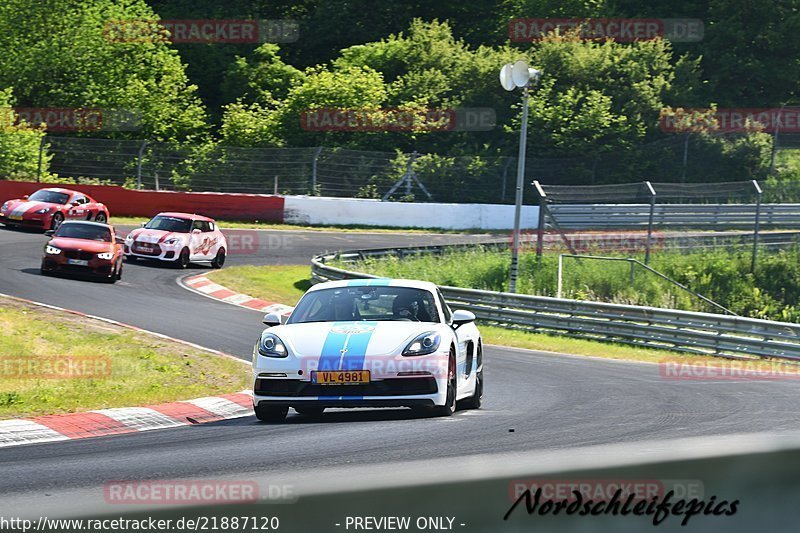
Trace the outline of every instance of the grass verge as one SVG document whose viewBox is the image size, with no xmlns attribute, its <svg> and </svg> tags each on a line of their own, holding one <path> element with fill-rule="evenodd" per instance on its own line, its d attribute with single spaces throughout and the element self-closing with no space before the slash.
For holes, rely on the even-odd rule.
<svg viewBox="0 0 800 533">
<path fill-rule="evenodd" d="M 141 332 L 61 311 L 53 310 L 9 299 L 0 299 L 0 419 L 82 411 L 93 409 L 144 405 L 240 391 L 249 387 L 249 367 L 231 359 Z"/>
<path fill-rule="evenodd" d="M 507 234 L 507 231 L 497 231 L 477 229 L 453 230 L 434 228 L 403 228 L 378 226 L 348 225 L 313 226 L 265 222 L 250 222 L 218 220 L 221 229 L 255 229 L 278 230 L 301 230 L 327 232 L 333 231 L 345 233 L 407 233 L 426 234 L 430 233 L 445 234 Z M 142 217 L 132 217 L 112 216 L 109 221 L 112 225 L 131 225 L 138 226 L 143 222 L 147 222 L 150 218 Z"/>
<path fill-rule="evenodd" d="M 614 359 L 653 362 L 677 359 L 688 362 L 720 362 L 719 358 L 681 354 L 677 352 L 613 343 L 608 343 L 514 330 L 485 324 L 480 326 L 484 341 L 488 344 L 577 355 L 592 356 Z M 310 285 L 310 266 L 236 266 L 209 273 L 208 277 L 231 290 L 269 301 L 294 306 Z"/>
</svg>

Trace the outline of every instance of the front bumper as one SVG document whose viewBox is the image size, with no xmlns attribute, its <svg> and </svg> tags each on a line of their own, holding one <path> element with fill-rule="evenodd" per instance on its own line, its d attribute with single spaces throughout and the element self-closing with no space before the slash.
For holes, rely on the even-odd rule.
<svg viewBox="0 0 800 533">
<path fill-rule="evenodd" d="M 46 214 L 32 216 L 20 219 L 12 219 L 6 214 L 0 214 L 0 222 L 8 226 L 15 226 L 42 229 L 51 227 L 51 216 Z"/>
<path fill-rule="evenodd" d="M 181 244 L 169 245 L 162 243 L 147 243 L 151 246 L 155 247 L 155 250 L 151 252 L 142 250 L 136 246 L 140 243 L 126 241 L 123 248 L 124 257 L 135 257 L 139 258 L 163 261 L 177 261 L 181 247 Z"/>
<path fill-rule="evenodd" d="M 321 385 L 313 383 L 309 380 L 285 378 L 256 377 L 253 389 L 253 405 L 267 404 L 277 406 L 361 407 L 408 407 L 424 405 L 430 406 L 443 404 L 445 400 L 446 384 L 439 383 L 433 375 L 424 375 L 372 380 L 369 384 L 351 385 Z"/>
<path fill-rule="evenodd" d="M 44 255 L 41 267 L 43 271 L 57 273 L 65 273 L 86 275 L 98 277 L 110 277 L 114 269 L 114 260 L 99 259 L 96 256 L 88 260 L 88 265 L 79 265 L 69 264 L 69 260 L 62 251 L 62 254 L 54 255 Z"/>
</svg>

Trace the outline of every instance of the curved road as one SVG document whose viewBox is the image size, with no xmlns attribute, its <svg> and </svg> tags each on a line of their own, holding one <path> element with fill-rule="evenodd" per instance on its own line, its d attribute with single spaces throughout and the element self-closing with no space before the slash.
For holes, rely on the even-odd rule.
<svg viewBox="0 0 800 533">
<path fill-rule="evenodd" d="M 565 356 L 489 346 L 486 351 L 486 407 L 445 419 L 415 418 L 409 410 L 333 411 L 316 420 L 293 415 L 283 425 L 261 425 L 252 417 L 204 425 L 110 437 L 0 449 L 0 512 L 26 504 L 58 506 L 59 496 L 86 490 L 102 500 L 101 485 L 110 480 L 232 476 L 308 477 L 322 470 L 352 465 L 371 466 L 373 474 L 390 473 L 402 462 L 415 460 L 435 466 L 437 459 L 506 452 L 528 453 L 589 445 L 752 432 L 797 432 L 800 428 L 800 382 L 722 382 L 672 381 L 660 378 L 657 365 Z M 126 264 L 122 283 L 115 285 L 40 276 L 37 269 L 45 236 L 0 228 L 0 292 L 107 317 L 247 358 L 254 339 L 261 330 L 260 313 L 217 302 L 179 287 L 175 280 L 185 272 L 144 264 Z M 347 248 L 463 241 L 478 238 L 460 235 L 327 233 L 300 231 L 259 231 L 260 248 L 253 253 L 231 256 L 228 264 L 301 264 L 320 251 Z M 207 267 L 195 267 L 191 272 L 202 272 Z"/>
</svg>

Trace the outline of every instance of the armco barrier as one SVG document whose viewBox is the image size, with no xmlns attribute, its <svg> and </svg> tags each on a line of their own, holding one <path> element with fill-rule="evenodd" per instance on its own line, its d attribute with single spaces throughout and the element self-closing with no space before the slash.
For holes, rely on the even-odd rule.
<svg viewBox="0 0 800 533">
<path fill-rule="evenodd" d="M 726 228 L 753 228 L 756 216 L 756 204 L 656 204 L 653 213 L 653 225 L 660 228 L 671 227 L 688 227 L 717 229 Z M 548 210 L 561 228 L 568 229 L 641 228 L 647 228 L 649 220 L 650 204 L 559 204 L 548 206 Z M 761 226 L 788 228 L 800 227 L 800 204 L 761 204 L 760 209 L 759 222 Z"/>
<path fill-rule="evenodd" d="M 770 321 L 733 316 L 646 307 L 496 292 L 444 286 L 440 288 L 448 303 L 455 307 L 472 311 L 478 319 L 507 327 L 595 340 L 603 340 L 697 354 L 733 357 L 768 357 L 800 361 L 800 324 Z M 440 246 L 348 251 L 314 257 L 312 261 L 312 277 L 314 282 L 344 279 L 371 278 L 375 276 L 334 267 L 326 263 L 335 260 L 354 261 L 368 257 L 404 256 L 429 253 L 441 253 L 453 246 Z"/>
<path fill-rule="evenodd" d="M 0 202 L 30 194 L 43 187 L 62 187 L 82 192 L 107 205 L 112 216 L 135 216 L 150 217 L 162 211 L 172 211 L 196 213 L 220 219 L 250 221 L 283 222 L 284 199 L 280 196 L 249 194 L 177 192 L 167 191 L 143 191 L 127 189 L 118 186 L 98 185 L 44 184 L 40 183 L 0 180 Z"/>
</svg>

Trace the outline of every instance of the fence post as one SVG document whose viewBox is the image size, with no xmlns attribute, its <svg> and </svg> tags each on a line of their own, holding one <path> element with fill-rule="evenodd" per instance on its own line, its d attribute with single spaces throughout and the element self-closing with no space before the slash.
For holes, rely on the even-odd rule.
<svg viewBox="0 0 800 533">
<path fill-rule="evenodd" d="M 654 214 L 656 198 L 656 193 L 650 181 L 646 181 L 645 184 L 647 187 L 650 194 L 650 204 L 648 224 L 648 230 L 646 243 L 645 264 L 649 264 L 651 248 L 652 232 L 654 220 Z"/>
<path fill-rule="evenodd" d="M 278 175 L 275 175 L 274 178 L 274 189 L 273 194 L 277 196 L 278 194 L 278 179 L 279 181 Z"/>
<path fill-rule="evenodd" d="M 143 140 L 137 155 L 137 190 L 142 190 L 141 172 L 142 166 L 143 153 L 147 145 L 147 141 Z"/>
<path fill-rule="evenodd" d="M 559 254 L 558 260 L 557 277 L 557 292 L 556 297 L 561 299 L 562 295 L 562 290 L 563 284 L 562 280 L 563 272 L 563 254 Z"/>
<path fill-rule="evenodd" d="M 324 147 L 317 147 L 314 154 L 312 164 L 312 173 L 311 180 L 312 178 L 311 189 L 310 195 L 316 195 L 317 187 L 317 167 L 318 159 Z"/>
<path fill-rule="evenodd" d="M 41 174 L 43 158 L 43 152 L 46 136 L 47 135 L 43 135 L 40 140 L 39 149 L 38 160 L 37 173 L 36 177 L 37 177 L 36 181 L 39 182 L 41 181 Z"/>
<path fill-rule="evenodd" d="M 536 251 L 537 261 L 541 259 L 543 250 L 543 241 L 545 220 L 546 200 L 546 195 L 538 180 L 534 180 L 533 184 L 536 191 L 539 196 L 539 207 L 537 229 L 537 238 Z"/>
<path fill-rule="evenodd" d="M 684 146 L 683 161 L 682 172 L 681 183 L 685 182 L 686 176 L 686 169 L 688 160 L 688 156 L 689 140 L 691 134 L 687 133 L 685 137 Z"/>
<path fill-rule="evenodd" d="M 755 273 L 756 266 L 759 235 L 760 217 L 762 194 L 762 190 L 756 180 L 752 180 L 757 195 L 754 228 L 753 249 L 751 267 L 751 273 Z"/>
</svg>

